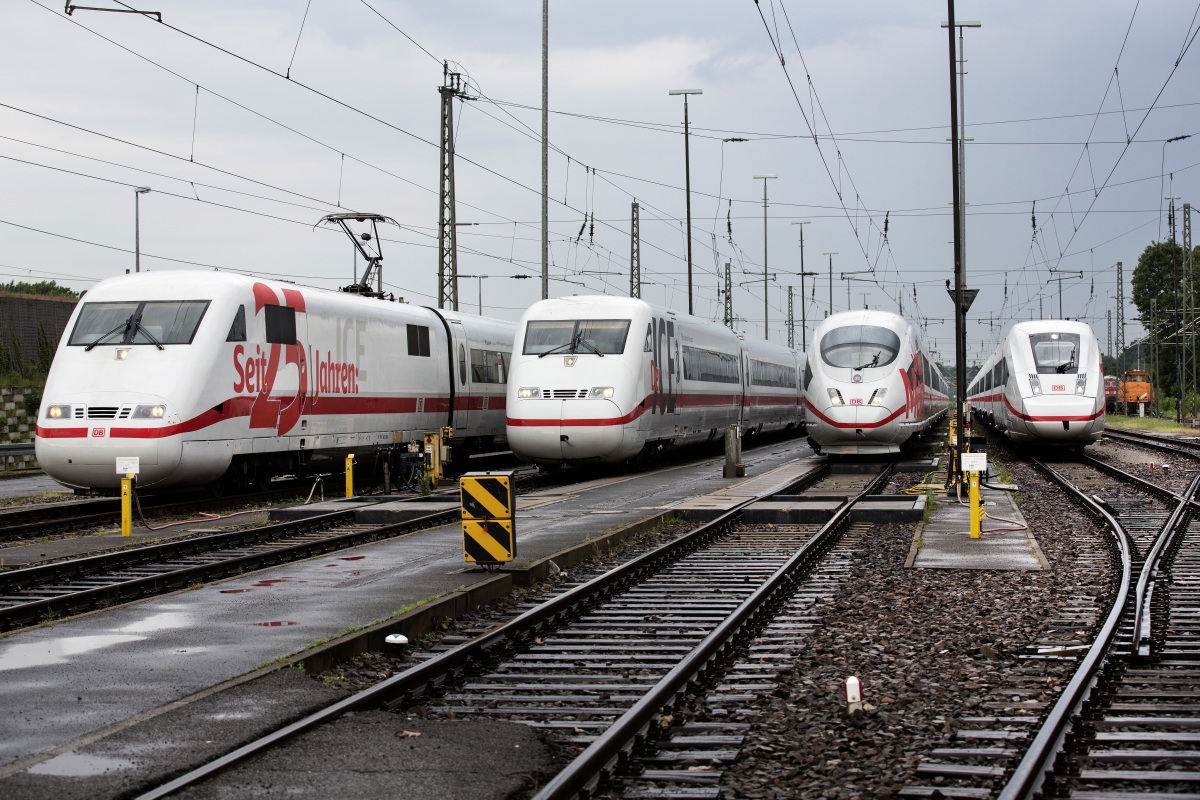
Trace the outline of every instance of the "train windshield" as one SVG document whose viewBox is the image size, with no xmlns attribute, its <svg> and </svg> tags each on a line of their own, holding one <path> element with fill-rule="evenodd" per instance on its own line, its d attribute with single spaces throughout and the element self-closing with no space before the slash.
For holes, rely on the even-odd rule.
<svg viewBox="0 0 1200 800">
<path fill-rule="evenodd" d="M 1029 338 L 1038 374 L 1077 374 L 1080 358 L 1080 334 L 1049 332 L 1030 334 Z"/>
<path fill-rule="evenodd" d="M 885 366 L 895 361 L 900 349 L 900 338 L 895 332 L 882 326 L 866 325 L 850 325 L 832 330 L 822 338 L 820 346 L 821 356 L 826 363 L 834 367 L 842 367 L 854 369 Z"/>
<path fill-rule="evenodd" d="M 92 346 L 99 344 L 140 345 L 190 344 L 209 304 L 207 300 L 197 301 L 177 301 L 84 303 L 68 343 L 69 345 Z"/>
<path fill-rule="evenodd" d="M 631 320 L 601 320 L 530 320 L 527 325 L 523 351 L 525 355 L 547 355 L 553 353 L 594 353 L 600 355 L 620 354 L 624 352 Z"/>
</svg>

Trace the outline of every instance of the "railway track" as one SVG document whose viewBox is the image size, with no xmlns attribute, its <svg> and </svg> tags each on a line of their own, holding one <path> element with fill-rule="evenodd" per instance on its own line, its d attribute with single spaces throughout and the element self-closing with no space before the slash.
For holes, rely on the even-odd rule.
<svg viewBox="0 0 1200 800">
<path fill-rule="evenodd" d="M 0 544 L 14 543 L 31 539 L 73 533 L 90 528 L 119 522 L 121 510 L 120 498 L 88 498 L 0 510 Z M 174 493 L 149 495 L 140 498 L 141 511 L 148 517 L 183 514 L 225 509 L 249 503 L 261 503 L 285 500 L 303 495 L 311 484 L 307 482 L 290 482 L 285 486 L 262 492 L 254 492 L 217 498 Z"/>
<path fill-rule="evenodd" d="M 753 526 L 741 521 L 742 504 L 717 519 L 588 582 L 569 587 L 503 625 L 435 652 L 409 669 L 141 796 L 143 800 L 166 796 L 350 711 L 372 708 L 399 709 L 419 704 L 431 713 L 498 717 L 557 731 L 580 751 L 577 758 L 536 796 L 541 799 L 573 797 L 614 776 L 631 798 L 673 792 L 694 797 L 715 797 L 722 764 L 736 757 L 745 725 L 724 722 L 718 709 L 738 709 L 756 694 L 773 689 L 777 673 L 819 620 L 818 602 L 832 593 L 868 526 L 851 522 L 854 505 L 886 483 L 890 470 L 868 475 L 828 475 L 819 466 L 802 477 L 784 493 L 841 491 L 850 496 L 824 525 Z M 709 719 L 689 719 L 685 707 L 697 699 L 718 710 Z"/>
<path fill-rule="evenodd" d="M 1144 446 L 1163 451 L 1180 453 L 1200 458 L 1200 440 L 1161 437 L 1156 435 L 1129 430 L 1115 430 L 1108 427 L 1105 432 L 1106 438 L 1127 444 Z"/>
<path fill-rule="evenodd" d="M 353 510 L 339 511 L 307 519 L 189 538 L 56 562 L 0 573 L 0 630 L 8 630 L 104 606 L 154 595 L 209 581 L 409 533 L 422 528 L 457 521 L 460 510 L 456 507 L 401 523 L 377 526 L 355 524 Z"/>
<path fill-rule="evenodd" d="M 1153 482 L 1085 456 L 1079 462 L 1050 465 L 1033 459 L 1034 465 L 1105 526 L 1106 540 L 1081 549 L 1076 567 L 1099 570 L 1115 561 L 1120 573 L 1109 597 L 1092 592 L 1070 598 L 1021 657 L 1025 661 L 1011 687 L 997 694 L 1014 693 L 1006 712 L 960 718 L 954 746 L 935 750 L 917 770 L 930 783 L 905 787 L 901 796 L 983 798 L 1069 797 L 1078 800 L 1127 800 L 1131 798 L 1192 797 L 1200 790 L 1200 751 L 1190 742 L 1200 724 L 1200 703 L 1193 702 L 1200 688 L 1200 592 L 1188 590 L 1200 585 L 1200 523 L 1192 537 L 1190 519 L 1200 486 L 1200 471 L 1192 461 Z M 1048 687 L 1039 661 L 1075 661 L 1078 665 L 1053 705 L 1038 690 Z M 1188 570 L 1179 584 L 1164 557 L 1181 553 Z"/>
</svg>

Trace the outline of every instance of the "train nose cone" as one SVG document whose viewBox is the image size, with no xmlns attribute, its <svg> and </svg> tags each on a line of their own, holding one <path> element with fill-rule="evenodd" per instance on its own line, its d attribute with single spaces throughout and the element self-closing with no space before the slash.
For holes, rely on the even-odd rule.
<svg viewBox="0 0 1200 800">
<path fill-rule="evenodd" d="M 122 476 L 116 473 L 116 458 L 139 458 L 138 486 L 148 487 L 163 483 L 179 469 L 182 455 L 182 444 L 178 437 L 163 439 L 110 439 L 92 434 L 105 429 L 88 427 L 88 437 L 70 438 L 38 435 L 35 439 L 35 452 L 39 465 L 54 480 L 74 488 L 119 489 Z"/>
<path fill-rule="evenodd" d="M 521 458 L 541 463 L 560 463 L 564 461 L 599 461 L 618 452 L 624 437 L 619 407 L 610 400 L 533 400 L 520 402 L 519 416 L 509 416 L 507 434 L 510 447 Z"/>
</svg>

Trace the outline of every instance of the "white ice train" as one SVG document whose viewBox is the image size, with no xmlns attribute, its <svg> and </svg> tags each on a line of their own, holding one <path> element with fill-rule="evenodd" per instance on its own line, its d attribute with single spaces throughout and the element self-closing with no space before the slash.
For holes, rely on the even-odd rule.
<svg viewBox="0 0 1200 800">
<path fill-rule="evenodd" d="M 815 450 L 837 455 L 898 453 L 913 437 L 935 423 L 948 409 L 947 383 L 936 364 L 924 353 L 914 325 L 894 313 L 863 310 L 833 314 L 817 326 L 813 336 L 803 380 L 808 437 Z"/>
<path fill-rule="evenodd" d="M 627 461 L 644 452 L 692 441 L 719 439 L 728 425 L 737 424 L 750 433 L 801 427 L 799 376 L 804 367 L 804 354 L 784 346 L 742 337 L 721 325 L 634 299 L 602 296 L 578 296 L 537 302 L 526 311 L 517 327 L 507 401 L 507 437 L 512 451 L 527 461 L 553 465 Z"/>
<path fill-rule="evenodd" d="M 512 323 L 350 294 L 214 272 L 153 272 L 104 280 L 86 294 L 71 317 L 46 382 L 36 430 L 36 455 L 41 466 L 53 478 L 72 488 L 117 488 L 116 457 L 140 458 L 140 486 L 261 485 L 269 476 L 303 471 L 348 453 L 365 454 L 378 447 L 420 439 L 424 432 L 452 426 L 456 447 L 482 446 L 504 436 L 505 382 L 515 327 Z"/>
<path fill-rule="evenodd" d="M 974 416 L 1005 434 L 1010 440 L 1082 447 L 1101 439 L 1105 424 L 1105 388 L 1099 344 L 1090 326 L 1082 322 L 1049 320 L 1017 323 L 1010 328 L 998 348 L 981 366 L 980 371 L 968 388 L 967 397 Z"/>
</svg>

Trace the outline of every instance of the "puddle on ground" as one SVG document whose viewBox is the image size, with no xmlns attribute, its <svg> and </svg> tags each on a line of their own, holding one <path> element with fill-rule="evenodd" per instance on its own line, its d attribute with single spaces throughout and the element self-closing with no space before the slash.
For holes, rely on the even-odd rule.
<svg viewBox="0 0 1200 800">
<path fill-rule="evenodd" d="M 272 621 L 270 622 L 261 622 L 247 623 L 250 625 L 264 627 L 277 627 L 298 625 L 298 623 L 294 621 Z"/>
<path fill-rule="evenodd" d="M 256 582 L 253 586 L 257 587 L 268 588 L 280 583 L 308 583 L 305 581 L 290 577 L 285 577 L 277 579 L 266 579 Z"/>
<path fill-rule="evenodd" d="M 108 634 L 88 636 L 64 638 L 41 642 L 15 643 L 0 651 L 0 671 L 10 670 L 67 663 L 70 658 L 122 643 L 141 641 L 148 637 L 125 634 Z"/>
<path fill-rule="evenodd" d="M 147 618 L 119 628 L 121 633 L 133 633 L 137 634 L 189 627 L 192 623 L 191 614 L 176 612 L 168 612 L 155 614 Z"/>
<path fill-rule="evenodd" d="M 359 555 L 360 556 L 346 557 L 340 557 L 339 560 L 348 561 L 352 561 L 361 560 L 365 558 L 365 556 Z"/>
<path fill-rule="evenodd" d="M 59 755 L 31 767 L 28 772 L 33 774 L 68 777 L 90 777 L 113 771 L 129 769 L 135 766 L 133 762 L 125 759 L 88 755 L 70 752 Z"/>
</svg>

